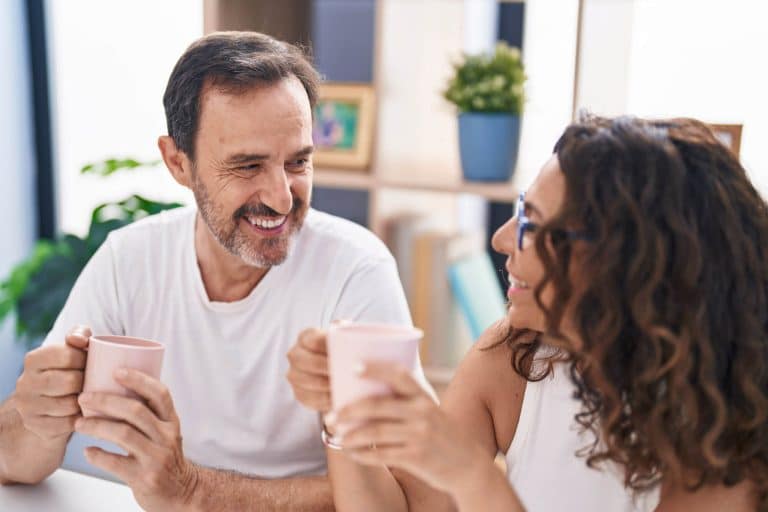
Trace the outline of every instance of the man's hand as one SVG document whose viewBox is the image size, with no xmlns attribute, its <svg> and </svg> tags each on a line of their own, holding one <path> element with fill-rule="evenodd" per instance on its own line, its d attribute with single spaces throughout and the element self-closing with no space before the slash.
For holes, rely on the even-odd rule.
<svg viewBox="0 0 768 512">
<path fill-rule="evenodd" d="M 25 428 L 45 441 L 54 441 L 68 436 L 73 432 L 75 422 L 81 413 L 76 396 L 82 391 L 86 354 L 85 350 L 91 333 L 90 328 L 79 326 L 70 331 L 63 345 L 41 347 L 29 352 L 24 359 L 24 371 L 18 379 L 14 396 L 15 405 Z"/>
<path fill-rule="evenodd" d="M 80 395 L 80 404 L 109 418 L 92 417 L 79 419 L 76 424 L 76 431 L 114 443 L 128 452 L 127 456 L 110 453 L 96 447 L 88 447 L 85 452 L 86 458 L 94 465 L 117 476 L 130 486 L 138 503 L 147 511 L 167 511 L 188 509 L 197 483 L 198 473 L 196 466 L 187 460 L 183 454 L 179 420 L 167 387 L 157 380 L 136 370 L 128 369 L 118 369 L 113 376 L 117 382 L 138 395 L 144 400 L 106 393 L 88 392 Z"/>
<path fill-rule="evenodd" d="M 301 333 L 297 342 L 287 355 L 290 365 L 287 377 L 297 401 L 309 408 L 324 413 L 328 412 L 331 407 L 330 387 L 328 373 L 328 363 L 326 347 L 326 333 L 317 329 L 308 329 Z"/>
</svg>

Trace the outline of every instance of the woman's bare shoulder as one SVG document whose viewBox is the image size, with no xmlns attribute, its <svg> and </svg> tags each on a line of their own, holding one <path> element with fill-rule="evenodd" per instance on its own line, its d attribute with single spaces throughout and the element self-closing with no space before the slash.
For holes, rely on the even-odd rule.
<svg viewBox="0 0 768 512">
<path fill-rule="evenodd" d="M 486 330 L 467 353 L 457 371 L 457 375 L 461 373 L 471 374 L 473 378 L 477 379 L 484 391 L 493 394 L 509 386 L 515 387 L 526 381 L 512 368 L 512 351 L 506 340 L 508 333 L 505 323 L 500 321 Z"/>
<path fill-rule="evenodd" d="M 525 379 L 516 373 L 512 366 L 512 352 L 505 340 L 507 332 L 504 322 L 500 322 L 488 328 L 467 353 L 458 368 L 454 378 L 448 388 L 445 398 L 465 410 L 472 408 L 476 410 L 481 406 L 483 411 L 487 413 L 489 422 L 492 426 L 495 445 L 502 450 L 506 450 L 513 436 L 519 419 L 526 383 Z"/>
</svg>

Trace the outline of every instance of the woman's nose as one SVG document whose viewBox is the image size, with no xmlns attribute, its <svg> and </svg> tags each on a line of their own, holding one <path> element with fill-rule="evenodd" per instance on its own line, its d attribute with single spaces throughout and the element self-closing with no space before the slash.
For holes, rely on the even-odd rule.
<svg viewBox="0 0 768 512">
<path fill-rule="evenodd" d="M 494 233 L 491 243 L 494 250 L 499 253 L 511 256 L 517 249 L 517 222 L 515 217 L 510 219 Z"/>
</svg>

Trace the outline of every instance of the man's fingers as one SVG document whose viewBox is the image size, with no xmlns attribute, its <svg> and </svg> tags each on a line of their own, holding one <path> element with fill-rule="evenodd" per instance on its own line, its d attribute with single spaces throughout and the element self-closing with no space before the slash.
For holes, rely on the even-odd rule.
<svg viewBox="0 0 768 512">
<path fill-rule="evenodd" d="M 298 371 L 291 367 L 287 375 L 287 378 L 294 387 L 312 391 L 330 393 L 330 385 L 329 378 L 325 376 L 314 375 Z"/>
<path fill-rule="evenodd" d="M 26 429 L 42 438 L 51 439 L 71 434 L 74 430 L 74 425 L 79 416 L 72 416 L 60 417 L 33 415 L 35 416 L 22 417 L 24 426 Z"/>
<path fill-rule="evenodd" d="M 36 392 L 43 396 L 54 397 L 60 397 L 74 394 L 78 394 L 82 391 L 84 376 L 84 372 L 80 370 L 45 370 L 29 377 L 33 381 L 31 385 Z"/>
<path fill-rule="evenodd" d="M 328 376 L 328 360 L 326 355 L 315 353 L 308 350 L 302 347 L 296 347 L 289 352 L 288 357 L 291 368 L 299 371 L 321 376 Z"/>
<path fill-rule="evenodd" d="M 151 457 L 152 449 L 152 442 L 142 433 L 132 426 L 123 422 L 110 419 L 93 417 L 87 418 L 84 417 L 77 420 L 75 426 L 75 430 L 83 434 L 92 436 L 116 444 L 129 454 L 138 458 Z"/>
<path fill-rule="evenodd" d="M 86 326 L 77 326 L 68 333 L 65 338 L 66 344 L 79 349 L 85 349 L 88 345 L 88 340 L 92 334 L 90 328 Z"/>
<path fill-rule="evenodd" d="M 134 426 L 149 438 L 158 441 L 162 437 L 157 425 L 158 420 L 154 413 L 143 403 L 136 399 L 114 394 L 95 392 L 88 392 L 80 395 L 78 399 L 79 403 L 83 408 L 97 412 L 109 417 L 123 421 Z"/>
<path fill-rule="evenodd" d="M 85 456 L 89 463 L 107 472 L 116 476 L 126 483 L 130 482 L 136 474 L 137 468 L 137 463 L 133 457 L 116 454 L 108 452 L 97 447 L 89 447 L 84 450 Z"/>
<path fill-rule="evenodd" d="M 26 401 L 21 402 L 18 407 L 26 413 L 33 415 L 55 417 L 59 418 L 79 415 L 81 412 L 77 399 L 77 395 L 70 395 L 68 396 L 56 397 L 40 396 L 36 397 L 32 403 L 28 405 Z"/>
<path fill-rule="evenodd" d="M 324 331 L 313 328 L 303 331 L 299 336 L 299 340 L 298 342 L 299 346 L 303 347 L 309 351 L 318 354 L 327 354 L 326 341 L 326 334 Z"/>
<path fill-rule="evenodd" d="M 86 356 L 85 352 L 67 345 L 58 345 L 56 346 L 40 347 L 27 353 L 25 357 L 25 370 L 34 371 L 42 371 L 52 369 L 83 369 L 85 366 Z"/>
<path fill-rule="evenodd" d="M 331 401 L 330 394 L 325 392 L 315 392 L 301 389 L 299 390 L 295 390 L 295 395 L 298 402 L 311 409 L 323 413 L 330 411 L 331 405 Z"/>
<path fill-rule="evenodd" d="M 116 371 L 114 377 L 118 383 L 133 391 L 148 401 L 150 409 L 154 412 L 159 419 L 163 421 L 171 421 L 175 416 L 175 410 L 171 396 L 167 387 L 158 380 L 137 370 L 129 368 L 121 368 Z"/>
</svg>

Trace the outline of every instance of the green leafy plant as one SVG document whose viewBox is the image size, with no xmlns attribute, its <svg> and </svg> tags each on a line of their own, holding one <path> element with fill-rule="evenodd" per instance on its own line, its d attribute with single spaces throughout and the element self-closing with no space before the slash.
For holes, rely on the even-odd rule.
<svg viewBox="0 0 768 512">
<path fill-rule="evenodd" d="M 70 234 L 64 234 L 54 241 L 44 240 L 38 241 L 29 257 L 15 266 L 5 280 L 0 283 L 0 323 L 13 313 L 15 317 L 16 338 L 30 349 L 47 334 L 63 306 L 76 279 L 90 258 L 105 240 L 109 232 L 127 225 L 146 216 L 155 214 L 161 211 L 183 206 L 179 203 L 156 202 L 137 195 L 133 195 L 121 201 L 102 204 L 93 211 L 88 234 L 83 238 Z M 131 159 L 109 159 L 104 161 L 84 166 L 80 173 L 107 176 L 120 171 L 156 165 L 156 162 L 141 162 Z"/>
<path fill-rule="evenodd" d="M 457 106 L 460 112 L 510 113 L 519 115 L 522 111 L 524 96 L 523 85 L 526 79 L 519 49 L 499 41 L 493 54 L 465 55 L 462 61 L 454 64 L 455 73 L 443 94 L 446 99 Z"/>
</svg>

